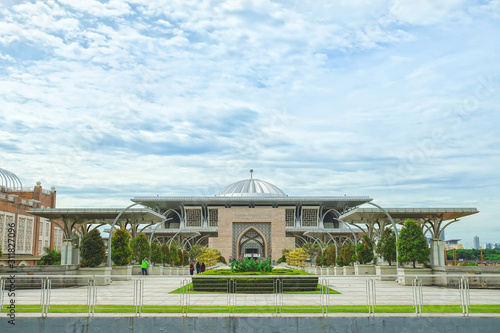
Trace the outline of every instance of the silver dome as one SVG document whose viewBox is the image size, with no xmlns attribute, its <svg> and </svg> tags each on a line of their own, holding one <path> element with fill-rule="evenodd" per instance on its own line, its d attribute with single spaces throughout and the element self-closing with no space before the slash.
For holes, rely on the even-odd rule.
<svg viewBox="0 0 500 333">
<path fill-rule="evenodd" d="M 22 187 L 22 183 L 18 177 L 13 173 L 4 169 L 0 169 L 0 186 L 5 186 L 6 188 L 13 189 L 21 189 Z"/>
<path fill-rule="evenodd" d="M 218 193 L 217 196 L 222 197 L 285 197 L 287 196 L 284 192 L 274 185 L 262 180 L 256 179 L 251 178 L 251 179 L 242 180 L 234 183 L 228 186 Z"/>
</svg>

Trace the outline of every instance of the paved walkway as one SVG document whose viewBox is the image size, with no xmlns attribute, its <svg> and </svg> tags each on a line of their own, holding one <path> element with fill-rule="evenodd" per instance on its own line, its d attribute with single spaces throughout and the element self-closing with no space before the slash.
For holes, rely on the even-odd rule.
<svg viewBox="0 0 500 333">
<path fill-rule="evenodd" d="M 328 286 L 341 293 L 324 296 L 317 294 L 283 294 L 278 302 L 277 296 L 273 294 L 211 294 L 193 293 L 189 295 L 188 301 L 190 305 L 213 306 L 243 305 L 254 306 L 273 306 L 278 303 L 284 306 L 319 306 L 325 302 L 330 305 L 367 305 L 366 289 L 366 277 L 346 276 L 333 276 L 331 277 L 321 277 Z M 171 294 L 170 292 L 180 287 L 187 277 L 177 276 L 148 276 L 143 278 L 143 305 L 175 305 L 180 306 L 182 298 L 180 294 Z M 97 287 L 96 302 L 97 306 L 106 304 L 123 305 L 134 305 L 134 296 L 137 292 L 135 281 L 139 277 L 134 277 L 127 281 L 114 281 L 109 285 Z M 402 286 L 392 281 L 375 281 L 376 305 L 390 304 L 413 305 L 413 290 L 412 286 Z M 88 286 L 66 288 L 52 288 L 50 295 L 50 305 L 70 305 L 87 304 Z M 423 305 L 433 304 L 460 305 L 460 291 L 456 289 L 430 286 L 422 287 Z M 500 290 L 480 289 L 470 289 L 470 305 L 487 304 L 500 304 Z M 40 304 L 42 294 L 40 289 L 21 289 L 16 292 L 16 304 Z M 4 291 L 3 303 L 7 304 L 9 299 Z"/>
</svg>

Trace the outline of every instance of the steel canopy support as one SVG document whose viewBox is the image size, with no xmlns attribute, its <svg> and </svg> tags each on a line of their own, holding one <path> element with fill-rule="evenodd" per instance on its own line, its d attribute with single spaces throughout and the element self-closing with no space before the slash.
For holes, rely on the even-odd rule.
<svg viewBox="0 0 500 333">
<path fill-rule="evenodd" d="M 398 270 L 399 268 L 399 255 L 397 246 L 398 238 L 398 233 L 395 222 L 385 209 L 384 209 L 380 206 L 371 202 L 366 202 L 366 204 L 370 204 L 370 205 L 374 206 L 383 212 L 388 218 L 391 222 L 394 229 L 395 236 L 396 240 L 396 263 Z"/>
<path fill-rule="evenodd" d="M 132 204 L 127 207 L 119 213 L 113 222 L 110 229 L 108 241 L 108 250 L 107 263 L 107 267 L 111 267 L 111 244 L 112 236 L 115 225 L 122 214 L 132 207 L 137 205 L 140 203 L 136 203 Z"/>
</svg>

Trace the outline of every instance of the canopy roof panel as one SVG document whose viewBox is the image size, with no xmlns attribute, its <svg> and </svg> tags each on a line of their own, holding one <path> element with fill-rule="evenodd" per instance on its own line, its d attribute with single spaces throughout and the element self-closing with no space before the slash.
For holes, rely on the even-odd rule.
<svg viewBox="0 0 500 333">
<path fill-rule="evenodd" d="M 35 208 L 27 212 L 33 215 L 55 220 L 72 219 L 79 223 L 87 223 L 96 220 L 102 223 L 112 223 L 117 216 L 123 211 L 123 208 L 43 208 Z M 143 208 L 137 208 L 133 209 L 129 209 L 120 216 L 120 220 L 126 220 L 133 224 L 142 224 L 159 222 L 165 219 L 164 216 L 149 209 Z"/>
<path fill-rule="evenodd" d="M 408 219 L 428 219 L 443 218 L 444 221 L 449 220 L 454 220 L 466 216 L 478 213 L 479 211 L 475 208 L 384 208 L 395 221 L 400 221 Z M 358 223 L 376 220 L 379 219 L 388 219 L 384 212 L 383 212 L 377 208 L 356 208 L 338 217 L 343 221 L 353 223 Z"/>
<path fill-rule="evenodd" d="M 271 206 L 269 205 L 280 206 L 313 205 L 323 206 L 326 209 L 334 208 L 340 211 L 346 208 L 350 208 L 358 206 L 372 200 L 369 196 L 319 196 L 315 197 L 297 196 L 275 197 L 262 197 L 246 196 L 236 197 L 230 196 L 226 197 L 222 196 L 184 197 L 166 196 L 150 196 L 148 197 L 137 197 L 130 199 L 134 202 L 156 209 L 176 209 L 182 206 L 203 206 L 207 205 L 214 206 L 243 206 L 254 205 Z"/>
</svg>

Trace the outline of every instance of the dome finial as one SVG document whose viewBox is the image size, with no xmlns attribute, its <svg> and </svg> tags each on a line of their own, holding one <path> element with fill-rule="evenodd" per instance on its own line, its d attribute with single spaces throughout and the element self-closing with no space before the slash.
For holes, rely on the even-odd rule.
<svg viewBox="0 0 500 333">
<path fill-rule="evenodd" d="M 252 169 L 250 169 L 251 179 L 253 179 L 253 174 L 254 170 Z"/>
</svg>

